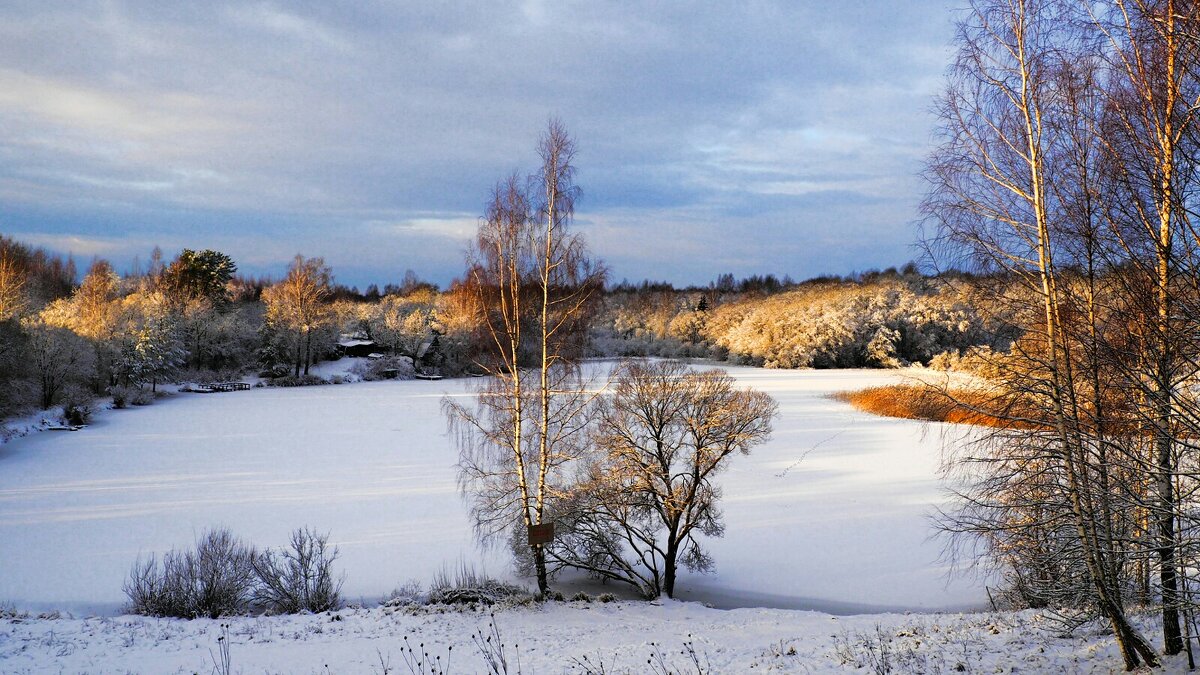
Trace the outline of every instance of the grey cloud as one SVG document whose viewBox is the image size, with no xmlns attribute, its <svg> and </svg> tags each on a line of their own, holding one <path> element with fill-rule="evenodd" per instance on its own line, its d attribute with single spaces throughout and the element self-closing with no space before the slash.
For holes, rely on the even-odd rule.
<svg viewBox="0 0 1200 675">
<path fill-rule="evenodd" d="M 918 182 L 913 179 L 929 140 L 928 97 L 939 84 L 950 33 L 949 2 L 761 2 L 721 4 L 537 2 L 457 3 L 145 3 L 113 1 L 66 6 L 13 2 L 0 9 L 0 178 L 0 230 L 88 238 L 123 218 L 137 223 L 138 236 L 178 246 L 211 223 L 240 222 L 244 240 L 230 232 L 221 242 L 235 258 L 294 246 L 262 246 L 273 240 L 302 242 L 310 255 L 368 247 L 381 237 L 390 243 L 358 258 L 344 254 L 356 283 L 394 278 L 409 266 L 445 282 L 458 271 L 465 215 L 479 212 L 491 183 L 512 169 L 532 170 L 536 137 L 549 115 L 559 115 L 579 139 L 582 225 L 605 222 L 593 245 L 621 277 L 672 276 L 686 283 L 725 263 L 806 277 L 851 254 L 805 257 L 828 223 L 848 218 L 839 231 L 865 240 L 835 244 L 869 262 L 858 267 L 905 261 Z M 697 243 L 673 254 L 680 238 Z M 381 231 L 380 224 L 422 225 Z M 765 232 L 782 240 L 756 243 Z"/>
</svg>

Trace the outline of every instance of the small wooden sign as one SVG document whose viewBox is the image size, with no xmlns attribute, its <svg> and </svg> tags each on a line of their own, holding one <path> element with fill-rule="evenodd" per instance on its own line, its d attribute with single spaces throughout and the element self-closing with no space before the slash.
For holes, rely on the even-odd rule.
<svg viewBox="0 0 1200 675">
<path fill-rule="evenodd" d="M 538 525 L 531 525 L 528 529 L 528 541 L 531 546 L 546 544 L 551 542 L 554 537 L 554 526 L 553 522 L 549 522 Z"/>
</svg>

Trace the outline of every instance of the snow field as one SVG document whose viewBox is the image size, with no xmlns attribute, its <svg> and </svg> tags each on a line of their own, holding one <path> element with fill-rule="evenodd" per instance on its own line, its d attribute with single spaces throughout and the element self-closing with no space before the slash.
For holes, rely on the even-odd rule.
<svg viewBox="0 0 1200 675">
<path fill-rule="evenodd" d="M 139 617 L 75 619 L 0 619 L 0 671 L 15 674 L 53 672 L 212 673 L 224 624 L 227 628 L 232 673 L 410 673 L 401 654 L 406 643 L 441 659 L 448 674 L 489 672 L 471 636 L 496 621 L 512 673 L 586 673 L 581 662 L 586 655 L 592 673 L 656 673 L 648 658 L 677 672 L 692 672 L 684 645 L 690 642 L 705 673 L 784 672 L 788 673 L 875 672 L 885 662 L 896 673 L 1103 673 L 1120 671 L 1120 656 L 1103 629 L 1082 630 L 1072 637 L 1060 637 L 1054 623 L 1038 612 L 953 615 L 866 615 L 838 617 L 815 612 L 762 609 L 716 610 L 695 603 L 634 601 L 607 604 L 574 602 L 512 608 L 494 612 L 427 609 L 347 609 L 331 614 L 193 621 Z M 1185 672 L 1186 655 L 1167 660 L 1163 672 Z M 1154 631 L 1149 618 L 1137 617 L 1144 630 Z"/>
<path fill-rule="evenodd" d="M 456 454 L 447 438 L 439 404 L 443 395 L 470 396 L 470 380 L 380 382 L 211 394 L 179 394 L 145 408 L 105 411 L 87 429 L 74 433 L 38 433 L 0 446 L 0 600 L 25 609 L 64 609 L 79 613 L 115 614 L 126 600 L 120 588 L 136 557 L 189 545 L 208 527 L 225 526 L 256 546 L 282 546 L 293 528 L 305 526 L 328 532 L 342 553 L 336 567 L 346 573 L 345 597 L 371 604 L 408 580 L 427 583 L 439 569 L 465 561 L 499 578 L 511 578 L 506 552 L 477 549 L 455 481 Z M 782 411 L 772 440 L 746 457 L 736 456 L 719 480 L 724 490 L 725 538 L 705 541 L 718 567 L 714 575 L 681 574 L 678 596 L 722 607 L 774 607 L 846 613 L 904 610 L 961 610 L 981 607 L 987 600 L 979 579 L 947 577 L 927 516 L 943 497 L 936 475 L 940 454 L 940 427 L 866 415 L 827 397 L 827 393 L 893 382 L 907 374 L 884 371 L 785 371 L 730 367 L 738 381 L 776 396 Z"/>
</svg>

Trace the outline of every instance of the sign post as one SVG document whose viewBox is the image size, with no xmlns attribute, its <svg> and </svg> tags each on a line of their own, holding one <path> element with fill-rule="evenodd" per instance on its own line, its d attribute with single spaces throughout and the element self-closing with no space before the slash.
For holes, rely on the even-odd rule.
<svg viewBox="0 0 1200 675">
<path fill-rule="evenodd" d="M 554 526 L 553 522 L 550 522 L 537 525 L 530 525 L 528 529 L 528 541 L 531 546 L 543 545 L 551 542 L 554 537 Z"/>
</svg>

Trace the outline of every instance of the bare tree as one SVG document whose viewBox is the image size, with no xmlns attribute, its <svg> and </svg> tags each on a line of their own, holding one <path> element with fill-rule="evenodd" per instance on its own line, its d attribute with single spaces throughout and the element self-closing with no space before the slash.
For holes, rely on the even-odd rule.
<svg viewBox="0 0 1200 675">
<path fill-rule="evenodd" d="M 583 569 L 598 577 L 633 584 L 649 598 L 664 593 L 673 598 L 679 564 L 698 571 L 710 570 L 713 562 L 699 544 L 698 536 L 721 536 L 725 530 L 718 504 L 722 491 L 714 480 L 735 454 L 746 454 L 769 437 L 778 405 L 768 394 L 736 387 L 733 379 L 723 370 L 694 371 L 676 361 L 642 363 L 630 360 L 615 368 L 611 394 L 597 399 L 596 454 L 576 489 L 557 507 L 568 526 L 561 541 L 550 550 L 556 564 Z"/>
<path fill-rule="evenodd" d="M 432 296 L 413 298 L 389 295 L 383 298 L 374 309 L 367 321 L 371 338 L 394 353 L 409 357 L 416 368 L 422 347 L 432 336 L 432 323 L 433 319 Z"/>
<path fill-rule="evenodd" d="M 0 323 L 18 316 L 25 310 L 25 274 L 13 256 L 6 250 L 0 249 Z"/>
<path fill-rule="evenodd" d="M 515 172 L 495 186 L 468 263 L 468 278 L 463 287 L 473 294 L 481 311 L 482 350 L 476 365 L 492 377 L 481 386 L 477 403 L 473 410 L 448 398 L 442 403 L 451 427 L 457 432 L 460 449 L 460 485 L 469 498 L 477 533 L 487 541 L 509 534 L 519 549 L 528 551 L 541 594 L 549 591 L 544 542 L 534 529 L 553 524 L 547 519 L 547 502 L 557 490 L 562 468 L 579 452 L 587 397 L 576 362 L 581 353 L 587 326 L 603 283 L 604 267 L 592 263 L 582 237 L 568 231 L 578 190 L 573 183 L 574 143 L 561 124 L 552 119 L 538 147 L 544 164 L 529 188 Z"/>
<path fill-rule="evenodd" d="M 26 272 L 7 248 L 0 246 L 0 386 L 6 384 L 11 385 L 13 372 L 19 370 L 22 337 L 18 320 L 27 307 L 25 288 L 26 284 Z M 0 414 L 8 413 L 8 405 L 0 405 Z M 8 404 L 12 404 L 17 398 L 14 391 L 9 398 Z"/>
<path fill-rule="evenodd" d="M 977 0 L 959 30 L 959 55 L 939 111 L 946 140 L 931 161 L 928 173 L 934 187 L 924 206 L 939 230 L 932 245 L 959 254 L 984 269 L 1003 272 L 1028 310 L 1020 315 L 1026 338 L 1014 347 L 1015 364 L 998 383 L 998 395 L 1018 404 L 1026 419 L 1012 417 L 1007 427 L 986 435 L 975 447 L 983 452 L 958 457 L 956 467 L 973 469 L 958 512 L 949 515 L 945 524 L 951 531 L 983 534 L 993 545 L 992 554 L 1011 554 L 1012 530 L 1019 521 L 1024 542 L 1039 542 L 1034 549 L 1051 557 L 1067 551 L 1078 568 L 1061 570 L 1065 579 L 1085 578 L 1085 604 L 1094 606 L 1110 624 L 1128 668 L 1159 661 L 1151 646 L 1129 622 L 1124 611 L 1123 550 L 1113 545 L 1122 529 L 1107 453 L 1120 449 L 1096 423 L 1096 400 L 1080 396 L 1097 343 L 1079 340 L 1076 284 L 1068 281 L 1057 258 L 1069 252 L 1063 241 L 1082 232 L 1096 242 L 1092 211 L 1081 210 L 1077 198 L 1091 194 L 1079 151 L 1092 147 L 1088 134 L 1073 134 L 1072 115 L 1079 113 L 1069 87 L 1060 87 L 1086 41 L 1068 3 L 1051 0 Z M 1094 311 L 1084 325 L 1099 325 Z M 1096 303 L 1086 300 L 1082 306 L 1093 311 Z M 1098 250 L 1084 246 L 1095 261 Z M 1085 284 L 1085 297 L 1097 289 Z"/>
<path fill-rule="evenodd" d="M 83 338 L 66 328 L 48 323 L 35 316 L 22 320 L 22 327 L 27 337 L 25 353 L 28 365 L 38 385 L 40 405 L 44 410 L 54 405 L 67 383 L 82 380 L 91 368 L 94 352 Z"/>
<path fill-rule="evenodd" d="M 1179 611 L 1182 601 L 1179 576 L 1185 563 L 1181 559 L 1179 494 L 1193 492 L 1197 487 L 1180 466 L 1181 452 L 1191 445 L 1183 428 L 1196 425 L 1187 411 L 1195 409 L 1189 383 L 1196 379 L 1196 289 L 1194 281 L 1199 240 L 1192 222 L 1190 205 L 1198 186 L 1195 129 L 1200 101 L 1200 74 L 1197 51 L 1200 46 L 1200 24 L 1194 4 L 1185 0 L 1117 0 L 1093 10 L 1089 18 L 1102 37 L 1108 73 L 1104 138 L 1111 199 L 1106 202 L 1110 238 L 1124 265 L 1117 277 L 1128 300 L 1122 313 L 1134 339 L 1127 343 L 1137 357 L 1113 362 L 1124 368 L 1130 386 L 1140 392 L 1146 404 L 1139 407 L 1146 435 L 1153 438 L 1153 456 L 1146 468 L 1152 479 L 1154 502 L 1148 505 L 1153 523 L 1166 654 L 1178 654 L 1184 647 Z"/>
</svg>

